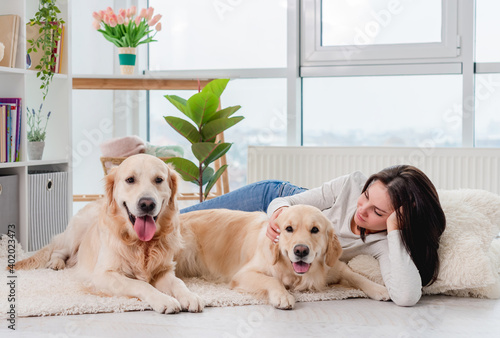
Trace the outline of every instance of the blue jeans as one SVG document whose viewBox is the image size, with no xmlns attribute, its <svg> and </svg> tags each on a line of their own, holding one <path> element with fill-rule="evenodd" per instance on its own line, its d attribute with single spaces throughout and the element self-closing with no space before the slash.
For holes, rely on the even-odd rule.
<svg viewBox="0 0 500 338">
<path fill-rule="evenodd" d="M 294 195 L 307 190 L 296 186 L 284 181 L 274 180 L 266 180 L 250 184 L 236 190 L 215 198 L 203 202 L 183 209 L 179 212 L 184 213 L 197 210 L 210 209 L 218 209 L 222 208 L 245 211 L 262 211 L 267 212 L 268 206 L 272 200 L 276 198 Z"/>
</svg>

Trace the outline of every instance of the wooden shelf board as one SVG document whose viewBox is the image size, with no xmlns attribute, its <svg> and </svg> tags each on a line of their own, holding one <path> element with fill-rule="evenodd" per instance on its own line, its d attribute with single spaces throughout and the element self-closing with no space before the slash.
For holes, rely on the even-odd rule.
<svg viewBox="0 0 500 338">
<path fill-rule="evenodd" d="M 136 77 L 118 77 L 111 76 L 107 77 L 73 77 L 73 89 L 111 90 L 198 90 L 198 81 L 191 79 L 171 79 L 147 77 L 142 76 Z M 200 80 L 200 85 L 202 89 L 211 80 Z"/>
</svg>

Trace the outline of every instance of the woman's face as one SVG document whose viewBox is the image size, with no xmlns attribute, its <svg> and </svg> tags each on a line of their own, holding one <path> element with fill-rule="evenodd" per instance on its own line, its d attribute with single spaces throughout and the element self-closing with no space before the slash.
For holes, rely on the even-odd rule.
<svg viewBox="0 0 500 338">
<path fill-rule="evenodd" d="M 354 221 L 358 226 L 374 232 L 385 230 L 387 229 L 386 221 L 389 216 L 394 210 L 386 186 L 379 181 L 374 181 L 358 199 L 356 212 L 354 216 Z"/>
</svg>

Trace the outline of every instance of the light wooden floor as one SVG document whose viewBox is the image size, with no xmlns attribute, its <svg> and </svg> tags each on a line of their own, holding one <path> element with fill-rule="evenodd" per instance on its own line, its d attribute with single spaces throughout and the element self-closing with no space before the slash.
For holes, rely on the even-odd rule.
<svg viewBox="0 0 500 338">
<path fill-rule="evenodd" d="M 307 303 L 297 303 L 295 309 L 290 311 L 277 310 L 269 306 L 249 306 L 218 308 L 207 308 L 200 314 L 183 313 L 172 315 L 162 315 L 151 311 L 39 318 L 18 318 L 15 333 L 7 329 L 6 322 L 2 323 L 0 330 L 0 337 L 18 336 L 23 337 L 135 337 L 302 337 L 488 337 L 500 337 L 500 300 L 492 300 L 438 296 L 424 296 L 416 307 L 408 308 L 399 307 L 390 302 L 381 302 L 365 299 L 355 299 Z"/>
</svg>

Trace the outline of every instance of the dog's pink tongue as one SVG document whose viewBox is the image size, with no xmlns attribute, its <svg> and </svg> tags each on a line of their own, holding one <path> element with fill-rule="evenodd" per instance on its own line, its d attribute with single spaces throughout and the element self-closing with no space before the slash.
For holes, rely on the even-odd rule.
<svg viewBox="0 0 500 338">
<path fill-rule="evenodd" d="M 300 261 L 301 262 L 297 262 L 293 263 L 293 267 L 295 272 L 298 273 L 305 273 L 309 270 L 310 264 Z"/>
<path fill-rule="evenodd" d="M 145 241 L 150 241 L 153 237 L 156 231 L 156 227 L 154 219 L 150 216 L 144 216 L 142 217 L 137 217 L 134 225 L 134 229 L 138 236 L 140 240 Z"/>
</svg>

